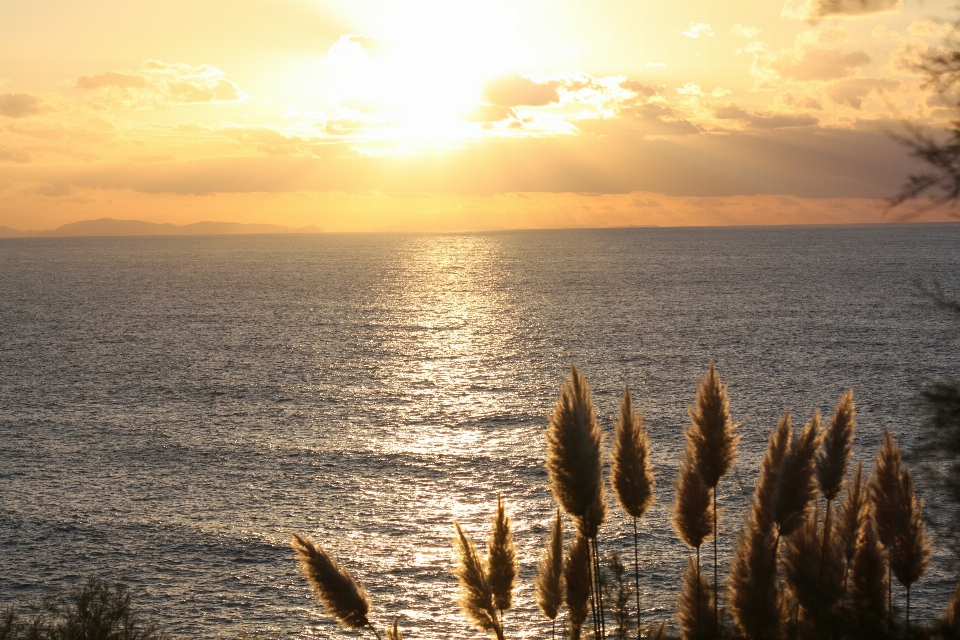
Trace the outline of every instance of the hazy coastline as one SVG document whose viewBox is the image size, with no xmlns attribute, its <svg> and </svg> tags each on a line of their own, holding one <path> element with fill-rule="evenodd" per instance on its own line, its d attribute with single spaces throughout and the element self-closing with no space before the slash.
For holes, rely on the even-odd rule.
<svg viewBox="0 0 960 640">
<path fill-rule="evenodd" d="M 53 237 L 110 236 L 174 236 L 197 235 L 240 235 L 263 234 L 308 234 L 323 233 L 322 229 L 316 226 L 294 227 L 272 224 L 201 221 L 196 223 L 181 225 L 169 223 L 154 223 L 137 220 L 123 220 L 108 218 L 100 218 L 65 224 L 54 229 L 40 230 L 20 230 L 0 225 L 0 238 Z"/>
</svg>

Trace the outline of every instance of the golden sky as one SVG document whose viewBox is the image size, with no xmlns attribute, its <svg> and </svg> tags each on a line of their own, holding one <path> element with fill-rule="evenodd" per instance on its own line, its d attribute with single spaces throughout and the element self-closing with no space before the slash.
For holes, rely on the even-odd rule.
<svg viewBox="0 0 960 640">
<path fill-rule="evenodd" d="M 953 98 L 924 87 L 918 61 L 952 34 L 955 0 L 575 0 L 486 1 L 326 0 L 0 0 L 0 226 L 41 230 L 84 219 L 111 217 L 183 224 L 205 220 L 315 225 L 327 230 L 446 230 L 586 226 L 883 222 L 878 200 L 893 194 L 915 166 L 889 134 L 903 131 L 902 118 L 935 128 L 956 117 Z"/>
</svg>

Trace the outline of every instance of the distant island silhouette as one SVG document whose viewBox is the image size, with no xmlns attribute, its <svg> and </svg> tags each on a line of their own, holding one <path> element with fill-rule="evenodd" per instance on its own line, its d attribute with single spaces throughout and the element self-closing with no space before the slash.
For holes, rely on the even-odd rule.
<svg viewBox="0 0 960 640">
<path fill-rule="evenodd" d="M 102 218 L 65 224 L 53 229 L 39 231 L 31 230 L 20 230 L 0 225 L 0 238 L 43 237 L 116 236 L 176 236 L 199 235 L 239 235 L 262 234 L 308 234 L 323 233 L 322 229 L 316 226 L 294 227 L 272 224 L 221 222 L 204 221 L 185 225 L 177 225 L 169 223 L 154 223 L 137 220 L 121 220 L 109 218 Z"/>
</svg>

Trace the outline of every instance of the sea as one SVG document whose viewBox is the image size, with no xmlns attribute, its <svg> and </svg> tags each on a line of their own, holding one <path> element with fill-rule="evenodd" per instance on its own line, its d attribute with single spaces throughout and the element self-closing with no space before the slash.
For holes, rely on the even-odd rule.
<svg viewBox="0 0 960 640">
<path fill-rule="evenodd" d="M 583 229 L 451 234 L 372 234 L 0 239 L 0 606 L 25 604 L 75 588 L 91 576 L 128 586 L 137 614 L 182 638 L 374 638 L 370 631 L 345 631 L 324 613 L 298 569 L 290 543 L 293 532 L 312 537 L 352 573 L 371 595 L 370 619 L 381 631 L 394 617 L 406 639 L 483 638 L 458 609 L 452 541 L 455 520 L 484 548 L 498 494 L 511 514 L 520 569 L 513 607 L 503 615 L 508 638 L 547 638 L 551 624 L 536 610 L 532 582 L 555 508 L 543 463 L 547 417 L 573 364 L 585 373 L 608 445 L 624 388 L 628 387 L 649 431 L 657 481 L 655 504 L 639 524 L 641 620 L 648 625 L 673 617 L 683 569 L 691 555 L 671 527 L 673 488 L 697 384 L 713 361 L 728 391 L 732 416 L 742 437 L 735 467 L 719 484 L 721 575 L 740 530 L 769 434 L 786 411 L 799 427 L 818 409 L 828 417 L 844 391 L 853 388 L 858 414 L 854 455 L 870 469 L 885 427 L 907 452 L 922 442 L 927 414 L 917 397 L 925 384 L 959 375 L 960 319 L 931 305 L 923 292 L 939 285 L 945 294 L 960 298 L 960 224 L 882 224 L 867 226 Z M 930 621 L 943 609 L 959 578 L 937 531 L 949 521 L 950 505 L 920 468 L 914 472 L 935 546 L 932 568 L 912 591 L 912 619 Z M 598 540 L 601 555 L 619 554 L 633 573 L 633 526 L 613 500 Z M 897 586 L 893 597 L 902 609 L 904 592 Z"/>
</svg>

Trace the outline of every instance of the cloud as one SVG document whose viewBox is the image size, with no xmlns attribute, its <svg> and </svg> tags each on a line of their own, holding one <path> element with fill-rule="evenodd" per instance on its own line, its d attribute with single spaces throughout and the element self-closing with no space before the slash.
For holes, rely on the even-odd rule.
<svg viewBox="0 0 960 640">
<path fill-rule="evenodd" d="M 846 53 L 835 45 L 850 38 L 846 29 L 836 28 L 823 31 L 815 29 L 798 34 L 794 40 L 793 47 L 772 51 L 762 42 L 752 42 L 745 49 L 754 54 L 754 60 L 749 70 L 755 81 L 755 89 L 774 89 L 782 80 L 795 81 L 829 81 L 854 75 L 861 67 L 871 62 L 870 56 L 861 50 Z"/>
<path fill-rule="evenodd" d="M 490 81 L 483 86 L 483 99 L 486 103 L 503 107 L 526 106 L 542 106 L 560 101 L 557 88 L 553 83 L 540 84 L 514 71 L 506 75 Z"/>
<path fill-rule="evenodd" d="M 462 116 L 464 120 L 483 123 L 499 122 L 515 116 L 514 110 L 510 107 L 492 104 L 479 104 Z"/>
<path fill-rule="evenodd" d="M 145 164 L 78 164 L 71 166 L 6 165 L 4 176 L 13 181 L 34 183 L 53 182 L 70 184 L 78 188 L 128 189 L 134 192 L 196 194 L 311 191 L 326 192 L 411 194 L 420 193 L 475 195 L 521 192 L 628 193 L 642 191 L 688 197 L 769 194 L 793 194 L 800 197 L 887 197 L 917 166 L 897 143 L 879 130 L 819 128 L 814 136 L 805 128 L 761 129 L 717 135 L 697 135 L 650 138 L 651 127 L 666 120 L 668 111 L 651 109 L 658 105 L 644 105 L 648 118 L 622 117 L 590 121 L 580 135 L 544 138 L 490 137 L 441 154 L 395 157 L 254 156 Z"/>
<path fill-rule="evenodd" d="M 835 48 L 808 47 L 804 49 L 797 55 L 788 55 L 773 63 L 771 67 L 779 73 L 785 79 L 805 81 L 810 80 L 832 80 L 849 76 L 872 60 L 863 50 L 845 53 Z"/>
<path fill-rule="evenodd" d="M 75 85 L 78 89 L 93 90 L 109 87 L 128 88 L 146 88 L 148 84 L 147 78 L 143 75 L 119 72 L 104 72 L 96 75 L 87 75 L 81 76 L 76 80 Z"/>
<path fill-rule="evenodd" d="M 829 17 L 852 17 L 870 15 L 880 13 L 899 11 L 903 6 L 903 0 L 789 0 L 782 9 L 781 16 L 787 18 L 806 20 L 817 20 Z"/>
<path fill-rule="evenodd" d="M 327 139 L 290 134 L 267 127 L 228 126 L 220 129 L 219 133 L 226 137 L 253 149 L 258 153 L 274 156 L 352 157 L 359 155 L 343 143 L 331 142 Z"/>
<path fill-rule="evenodd" d="M 779 113 L 765 114 L 754 111 L 749 111 L 735 104 L 731 104 L 715 110 L 714 114 L 716 118 L 723 120 L 737 120 L 755 129 L 778 129 L 815 126 L 819 123 L 818 119 L 808 114 L 783 114 Z"/>
<path fill-rule="evenodd" d="M 878 78 L 848 78 L 837 82 L 831 85 L 828 94 L 836 103 L 850 106 L 856 109 L 860 109 L 865 98 L 872 92 L 879 93 L 896 90 L 900 85 L 900 81 Z"/>
<path fill-rule="evenodd" d="M 105 103 L 124 108 L 151 108 L 176 105 L 239 102 L 249 97 L 218 68 L 208 65 L 193 66 L 182 63 L 167 63 L 149 59 L 134 73 L 107 71 L 97 74 L 80 76 L 73 82 L 76 88 L 91 92 L 93 103 L 101 106 Z"/>
<path fill-rule="evenodd" d="M 650 97 L 659 94 L 656 88 L 644 84 L 637 80 L 628 79 L 620 82 L 619 86 L 625 89 L 646 97 Z"/>
<path fill-rule="evenodd" d="M 702 36 L 706 36 L 710 37 L 714 36 L 714 32 L 708 24 L 704 23 L 693 23 L 691 22 L 688 30 L 683 32 L 681 34 L 690 38 L 697 39 Z"/>
<path fill-rule="evenodd" d="M 329 48 L 327 56 L 331 62 L 340 63 L 363 62 L 382 55 L 384 51 L 384 43 L 378 39 L 370 36 L 351 34 L 344 34 Z"/>
<path fill-rule="evenodd" d="M 636 133 L 647 137 L 652 136 L 680 136 L 695 135 L 700 133 L 699 129 L 683 117 L 680 112 L 661 103 L 650 103 L 626 106 L 620 111 L 619 118 L 594 121 L 582 121 L 577 124 L 582 130 L 607 135 L 618 135 L 628 132 Z"/>
<path fill-rule="evenodd" d="M 17 118 L 26 117 L 39 114 L 46 111 L 40 98 L 27 93 L 4 93 L 0 95 L 0 115 L 12 118 Z"/>
<path fill-rule="evenodd" d="M 739 24 L 735 24 L 731 29 L 731 34 L 739 35 L 751 40 L 757 37 L 761 31 L 759 28 L 751 26 L 747 26 Z"/>
<path fill-rule="evenodd" d="M 18 149 L 14 149 L 0 145 L 0 161 L 8 161 L 18 163 L 29 163 L 31 159 L 30 155 L 25 151 Z"/>
<path fill-rule="evenodd" d="M 483 88 L 483 103 L 475 106 L 460 116 L 466 121 L 489 123 L 509 121 L 510 128 L 521 128 L 529 135 L 573 134 L 582 120 L 616 117 L 624 107 L 643 104 L 658 96 L 658 90 L 637 80 L 618 75 L 596 76 L 582 72 L 565 72 L 559 71 L 547 76 L 526 77 L 514 72 L 487 83 Z M 548 109 L 536 109 L 536 107 L 551 107 Z"/>
</svg>

